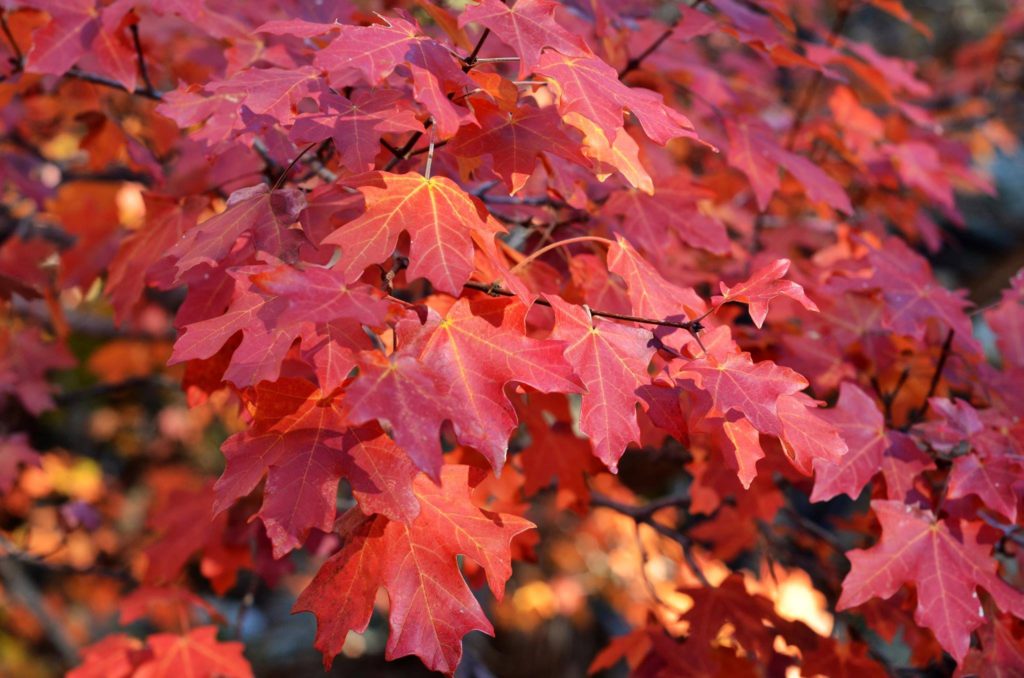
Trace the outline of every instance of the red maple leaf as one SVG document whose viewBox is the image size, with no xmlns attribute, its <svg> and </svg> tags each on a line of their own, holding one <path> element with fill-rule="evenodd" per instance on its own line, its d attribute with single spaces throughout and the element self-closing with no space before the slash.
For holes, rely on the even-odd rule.
<svg viewBox="0 0 1024 678">
<path fill-rule="evenodd" d="M 501 229 L 489 216 L 484 206 L 449 179 L 442 177 L 427 178 L 416 173 L 400 175 L 383 172 L 371 172 L 351 181 L 366 199 L 366 211 L 325 238 L 321 243 L 341 246 L 343 256 L 337 267 L 347 282 L 355 282 L 367 266 L 384 261 L 394 251 L 400 234 L 404 232 L 410 235 L 410 246 L 408 276 L 425 277 L 439 289 L 457 296 L 473 270 L 473 231 L 487 236 Z"/>
<path fill-rule="evenodd" d="M 640 432 L 636 416 L 636 405 L 642 402 L 636 391 L 650 380 L 647 371 L 654 349 L 649 346 L 650 332 L 592 318 L 586 310 L 568 303 L 558 297 L 546 295 L 555 313 L 556 324 L 551 337 L 566 342 L 565 356 L 572 364 L 587 390 L 582 399 L 580 430 L 592 440 L 595 455 L 615 473 L 618 461 L 629 444 L 639 442 Z"/>
<path fill-rule="evenodd" d="M 936 519 L 932 513 L 895 501 L 875 500 L 871 505 L 882 526 L 882 537 L 878 544 L 868 550 L 856 549 L 848 553 L 852 568 L 843 583 L 843 592 L 836 608 L 841 611 L 860 604 L 874 597 L 889 598 L 906 583 L 915 583 L 918 590 L 918 603 L 915 615 L 915 622 L 931 629 L 940 643 L 958 662 L 963 660 L 969 648 L 971 632 L 983 624 L 985 617 L 976 590 L 979 586 L 989 593 L 1000 608 L 1024 616 L 1024 595 L 1007 584 L 996 574 L 997 562 L 991 557 L 992 546 L 979 540 L 980 523 Z"/>
<path fill-rule="evenodd" d="M 806 295 L 801 285 L 792 281 L 783 279 L 790 267 L 790 261 L 786 259 L 778 259 L 755 271 L 748 280 L 736 284 L 730 287 L 723 282 L 720 283 L 721 294 L 713 297 L 712 302 L 715 307 L 731 301 L 748 304 L 750 315 L 756 327 L 761 328 L 767 315 L 771 301 L 781 296 L 788 297 L 798 302 L 805 308 L 812 311 L 818 311 L 817 306 Z"/>
<path fill-rule="evenodd" d="M 453 675 L 461 655 L 461 637 L 474 629 L 493 634 L 492 627 L 462 577 L 456 557 L 463 554 L 484 568 L 491 591 L 499 600 L 511 571 L 509 548 L 512 537 L 532 527 L 531 523 L 513 515 L 491 513 L 477 508 L 470 500 L 470 467 L 449 465 L 442 470 L 440 487 L 422 476 L 413 483 L 422 510 L 412 524 L 392 521 L 383 516 L 367 518 L 350 513 L 341 519 L 339 529 L 345 540 L 342 549 L 323 565 L 310 585 L 300 594 L 293 611 L 311 611 L 318 619 L 316 647 L 324 653 L 326 666 L 339 653 L 349 631 L 364 632 L 369 622 L 378 588 L 384 586 L 389 596 L 391 634 L 386 648 L 388 660 L 415 653 L 430 669 Z"/>
<path fill-rule="evenodd" d="M 568 56 L 587 56 L 592 54 L 585 41 L 559 24 L 554 17 L 558 4 L 549 0 L 519 0 L 511 7 L 498 0 L 481 0 L 478 4 L 470 5 L 459 17 L 459 26 L 462 27 L 471 22 L 478 23 L 491 31 L 519 55 L 519 78 L 523 79 L 530 73 L 536 70 L 542 51 L 548 47 Z"/>
</svg>

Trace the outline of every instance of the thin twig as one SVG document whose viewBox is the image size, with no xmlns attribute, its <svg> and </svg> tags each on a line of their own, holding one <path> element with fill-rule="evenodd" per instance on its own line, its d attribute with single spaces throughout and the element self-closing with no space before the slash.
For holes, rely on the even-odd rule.
<svg viewBox="0 0 1024 678">
<path fill-rule="evenodd" d="M 277 190 L 285 180 L 289 173 L 303 156 L 315 146 L 317 145 L 317 142 L 313 142 L 300 151 L 279 176 L 275 182 L 271 191 L 272 192 Z"/>
<path fill-rule="evenodd" d="M 163 93 L 156 91 L 150 91 L 144 88 L 137 88 L 131 91 L 115 80 L 96 74 L 84 71 L 74 66 L 64 76 L 123 91 L 138 96 L 157 101 L 163 101 Z"/>
<path fill-rule="evenodd" d="M 690 321 L 684 322 L 647 318 L 599 310 L 590 308 L 590 315 L 615 320 L 682 329 L 694 334 L 697 330 L 697 321 Z M 462 286 L 491 294 L 493 296 L 515 296 L 515 292 L 502 288 L 495 283 L 490 284 L 473 281 L 468 281 Z M 535 303 L 544 306 L 551 307 L 550 303 L 542 298 L 538 298 Z"/>
<path fill-rule="evenodd" d="M 137 23 L 132 23 L 129 29 L 131 33 L 133 42 L 136 52 L 139 69 L 139 71 L 145 85 L 145 91 L 151 93 L 156 91 L 151 81 L 142 47 Z"/>
<path fill-rule="evenodd" d="M 693 541 L 686 535 L 678 530 L 669 527 L 655 520 L 653 514 L 661 509 L 673 506 L 686 506 L 690 499 L 684 496 L 667 498 L 644 506 L 630 506 L 600 495 L 592 493 L 590 502 L 592 506 L 608 508 L 633 518 L 636 522 L 646 524 L 655 529 L 658 533 L 679 543 L 683 550 L 684 558 L 695 577 L 706 587 L 712 587 L 697 562 L 692 551 Z"/>
<path fill-rule="evenodd" d="M 816 71 L 809 86 L 804 91 L 804 95 L 797 109 L 786 136 L 785 149 L 789 151 L 793 151 L 799 133 L 821 86 L 824 81 L 824 71 Z M 827 40 L 827 46 L 834 46 L 850 15 L 851 11 L 850 2 L 844 2 L 838 10 Z M 767 216 L 765 212 L 759 212 L 753 224 L 751 250 L 754 255 L 762 250 L 761 236 Z"/>
<path fill-rule="evenodd" d="M 620 80 L 624 78 L 630 73 L 640 67 L 645 59 L 655 52 L 673 33 L 677 25 L 674 21 L 673 24 L 662 33 L 649 46 L 636 56 L 628 60 L 624 68 L 618 72 L 618 77 Z"/>
<path fill-rule="evenodd" d="M 643 61 L 660 48 L 671 36 L 679 23 L 678 17 L 675 21 L 646 48 L 640 52 L 637 56 L 630 58 L 624 68 L 618 72 L 618 77 L 620 80 L 630 73 L 638 69 L 642 65 Z M 691 9 L 696 9 L 704 0 L 697 0 L 691 5 Z"/>
<path fill-rule="evenodd" d="M 421 130 L 413 133 L 404 145 L 397 149 L 392 149 L 389 143 L 388 148 L 392 153 L 393 157 L 384 167 L 384 171 L 390 171 L 399 163 L 407 159 L 410 153 L 424 133 Z M 428 127 L 432 121 L 428 120 L 424 127 Z"/>
<path fill-rule="evenodd" d="M 786 150 L 793 151 L 797 136 L 801 130 L 819 89 L 824 81 L 824 72 L 819 70 L 815 72 L 811 83 L 804 92 L 804 97 L 799 105 L 787 135 L 785 146 Z M 851 3 L 844 1 L 837 11 L 826 43 L 828 47 L 833 47 L 838 39 L 851 13 Z"/>
<path fill-rule="evenodd" d="M 486 27 L 470 54 L 462 61 L 464 62 L 463 71 L 467 72 L 473 68 L 477 62 L 477 57 L 490 34 L 490 29 Z"/>
<path fill-rule="evenodd" d="M 945 365 L 948 360 L 951 351 L 955 330 L 950 329 L 941 348 L 941 352 L 930 382 L 928 390 L 921 405 L 909 413 L 906 429 L 922 420 L 929 407 L 929 401 L 934 396 L 941 378 Z"/>
<path fill-rule="evenodd" d="M 21 602 L 35 617 L 45 631 L 50 641 L 58 651 L 64 664 L 69 667 L 77 664 L 79 660 L 77 649 L 65 630 L 64 625 L 53 616 L 47 608 L 43 596 L 32 580 L 17 561 L 8 557 L 0 557 L 0 577 L 3 581 L 6 593 L 12 598 Z"/>
<path fill-rule="evenodd" d="M 0 12 L 0 25 L 4 34 L 9 42 L 13 52 L 17 69 L 20 70 L 24 61 L 24 55 L 13 35 L 6 20 L 6 12 Z"/>
</svg>

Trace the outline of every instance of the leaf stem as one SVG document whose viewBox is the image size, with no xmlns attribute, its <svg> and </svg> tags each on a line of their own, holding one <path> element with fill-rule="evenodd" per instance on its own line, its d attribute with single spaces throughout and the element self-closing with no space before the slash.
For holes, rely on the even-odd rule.
<svg viewBox="0 0 1024 678">
<path fill-rule="evenodd" d="M 290 172 L 302 157 L 309 151 L 316 146 L 318 142 L 313 142 L 304 148 L 290 163 L 278 177 L 271 190 L 272 192 L 278 189 L 284 181 Z"/>
<path fill-rule="evenodd" d="M 431 128 L 429 137 L 429 143 L 425 168 L 424 175 L 426 179 L 430 179 L 431 175 L 435 146 L 433 128 Z"/>
</svg>

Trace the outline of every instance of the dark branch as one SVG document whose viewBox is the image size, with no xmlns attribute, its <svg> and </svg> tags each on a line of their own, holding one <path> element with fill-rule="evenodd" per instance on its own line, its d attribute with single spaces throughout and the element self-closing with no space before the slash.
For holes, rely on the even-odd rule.
<svg viewBox="0 0 1024 678">
<path fill-rule="evenodd" d="M 151 80 L 141 44 L 138 27 L 136 23 L 130 24 L 130 30 L 138 61 L 139 71 L 145 86 L 145 91 L 151 94 L 156 92 Z"/>
<path fill-rule="evenodd" d="M 490 34 L 490 28 L 485 28 L 472 51 L 463 61 L 464 62 L 463 71 L 467 72 L 475 66 L 477 62 L 477 58 L 483 46 Z"/>
<path fill-rule="evenodd" d="M 683 496 L 669 497 L 640 506 L 630 506 L 596 494 L 591 494 L 591 505 L 611 509 L 633 518 L 638 523 L 647 524 L 660 534 L 679 543 L 682 548 L 685 560 L 696 578 L 706 587 L 711 587 L 710 583 L 697 563 L 692 550 L 694 543 L 688 536 L 676 529 L 671 528 L 655 520 L 653 516 L 659 510 L 670 507 L 684 507 L 688 505 L 690 498 Z"/>
<path fill-rule="evenodd" d="M 6 14 L 0 11 L 0 26 L 6 38 L 10 44 L 14 57 L 14 64 L 19 71 L 24 60 L 24 55 L 13 35 L 6 20 Z"/>
<path fill-rule="evenodd" d="M 929 407 L 929 401 L 935 394 L 947 361 L 950 355 L 955 331 L 950 328 L 941 349 L 941 352 L 930 382 L 928 390 L 920 406 L 916 408 L 909 414 L 906 428 L 908 428 L 921 421 L 922 421 Z"/>
<path fill-rule="evenodd" d="M 163 97 L 163 93 L 156 91 L 151 91 L 144 88 L 137 88 L 134 90 L 128 90 L 120 83 L 110 78 L 96 74 L 87 72 L 75 67 L 64 74 L 68 77 L 104 86 L 133 94 L 133 95 L 157 101 L 162 101 Z"/>
<path fill-rule="evenodd" d="M 591 315 L 604 318 L 629 322 L 682 329 L 695 335 L 700 328 L 698 321 L 685 321 L 685 322 L 647 318 L 598 310 L 590 309 Z M 515 292 L 502 288 L 495 283 L 490 284 L 473 281 L 464 282 L 464 287 L 488 293 L 493 296 L 515 296 Z M 550 307 L 550 303 L 540 297 L 535 303 Z"/>
</svg>

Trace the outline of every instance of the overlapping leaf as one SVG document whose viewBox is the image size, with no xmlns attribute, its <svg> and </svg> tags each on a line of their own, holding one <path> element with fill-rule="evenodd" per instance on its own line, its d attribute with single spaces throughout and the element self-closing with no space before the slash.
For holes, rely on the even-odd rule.
<svg viewBox="0 0 1024 678">
<path fill-rule="evenodd" d="M 391 629 L 386 655 L 391 659 L 415 653 L 428 668 L 453 675 L 462 653 L 461 638 L 473 629 L 493 634 L 492 627 L 463 579 L 456 558 L 463 555 L 483 566 L 491 592 L 500 599 L 511 570 L 509 547 L 512 537 L 532 527 L 527 521 L 512 515 L 491 513 L 477 508 L 470 500 L 470 468 L 463 466 L 444 466 L 440 487 L 421 475 L 413 485 L 422 510 L 411 525 L 380 516 L 369 518 L 350 514 L 341 519 L 340 530 L 345 542 L 341 550 L 323 565 L 307 589 L 298 598 L 294 611 L 312 611 L 318 622 L 316 645 L 324 654 L 327 666 L 340 651 L 349 631 L 363 632 L 369 622 L 378 588 L 384 587 L 389 596 Z"/>
<path fill-rule="evenodd" d="M 323 244 L 339 245 L 342 250 L 342 257 L 336 268 L 348 283 L 357 280 L 367 266 L 384 261 L 394 251 L 401 233 L 408 233 L 411 241 L 408 274 L 413 277 L 425 277 L 438 289 L 457 296 L 473 269 L 473 233 L 492 234 L 499 227 L 488 219 L 487 211 L 477 199 L 469 195 L 451 180 L 443 177 L 427 178 L 416 173 L 400 175 L 383 172 L 372 172 L 353 182 L 365 197 L 366 211 L 325 238 Z"/>
<path fill-rule="evenodd" d="M 882 537 L 878 544 L 867 550 L 858 549 L 847 553 L 853 567 L 843 583 L 843 592 L 836 609 L 843 610 L 861 604 L 873 597 L 889 598 L 906 583 L 916 583 L 919 592 L 915 620 L 933 631 L 941 645 L 958 661 L 962 661 L 969 649 L 971 632 L 983 624 L 985 617 L 977 593 L 979 587 L 987 591 L 1002 610 L 1024 616 L 1024 595 L 1012 588 L 997 575 L 997 562 L 991 558 L 992 546 L 980 539 L 981 523 L 938 519 L 932 514 L 897 501 L 872 501 L 872 509 L 882 525 Z"/>
<path fill-rule="evenodd" d="M 613 471 L 617 469 L 618 461 L 630 443 L 639 443 L 640 432 L 636 417 L 636 406 L 642 402 L 636 390 L 649 382 L 647 369 L 654 351 L 649 345 L 650 333 L 640 329 L 594 319 L 585 309 L 570 304 L 557 297 L 548 295 L 547 299 L 555 312 L 556 324 L 551 336 L 566 342 L 565 357 L 570 361 L 586 388 L 582 401 L 579 429 L 593 441 L 595 455 Z"/>
<path fill-rule="evenodd" d="M 562 54 L 570 56 L 587 56 L 592 53 L 583 40 L 559 24 L 554 17 L 557 4 L 548 0 L 518 0 L 512 7 L 498 0 L 481 0 L 478 4 L 470 5 L 459 17 L 460 27 L 473 21 L 489 29 L 500 39 L 515 50 L 519 57 L 519 76 L 521 80 L 535 70 L 544 49 L 551 48 Z"/>
</svg>

